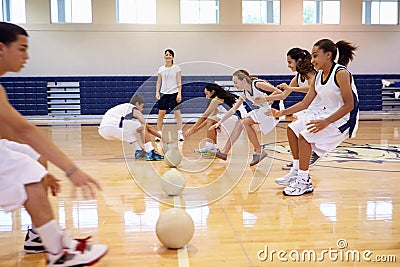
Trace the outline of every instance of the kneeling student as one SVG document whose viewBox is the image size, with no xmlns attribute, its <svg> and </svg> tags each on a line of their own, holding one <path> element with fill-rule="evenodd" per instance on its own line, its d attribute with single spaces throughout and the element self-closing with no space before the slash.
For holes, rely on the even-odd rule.
<svg viewBox="0 0 400 267">
<path fill-rule="evenodd" d="M 132 143 L 136 151 L 135 154 L 135 158 L 145 158 L 149 161 L 155 161 L 162 160 L 165 158 L 156 152 L 151 141 L 150 142 L 149 133 L 161 139 L 161 135 L 156 130 L 146 123 L 142 113 L 145 102 L 142 96 L 135 94 L 131 98 L 129 103 L 123 103 L 111 108 L 104 114 L 100 124 L 98 132 L 105 140 L 117 140 Z"/>
</svg>

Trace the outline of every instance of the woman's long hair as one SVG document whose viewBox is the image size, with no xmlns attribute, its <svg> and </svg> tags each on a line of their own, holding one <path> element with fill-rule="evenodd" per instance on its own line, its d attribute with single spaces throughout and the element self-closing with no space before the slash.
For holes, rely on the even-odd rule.
<svg viewBox="0 0 400 267">
<path fill-rule="evenodd" d="M 205 88 L 207 91 L 211 92 L 215 91 L 214 92 L 211 96 L 211 98 L 213 98 L 217 97 L 224 100 L 225 101 L 223 102 L 232 107 L 235 103 L 238 97 L 238 96 L 227 91 L 219 85 L 214 83 L 208 83 Z"/>
<path fill-rule="evenodd" d="M 299 48 L 296 47 L 291 49 L 287 52 L 287 56 L 290 56 L 296 63 L 296 71 L 302 76 L 300 77 L 304 77 L 309 80 L 309 73 L 316 73 L 316 71 L 313 66 L 311 62 L 311 54 L 306 50 Z"/>
</svg>

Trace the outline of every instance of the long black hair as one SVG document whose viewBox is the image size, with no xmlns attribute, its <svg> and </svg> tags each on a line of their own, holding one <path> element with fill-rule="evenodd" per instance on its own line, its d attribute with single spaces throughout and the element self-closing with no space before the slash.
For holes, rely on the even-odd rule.
<svg viewBox="0 0 400 267">
<path fill-rule="evenodd" d="M 235 103 L 238 97 L 238 96 L 227 91 L 219 85 L 214 83 L 208 83 L 205 88 L 207 91 L 211 92 L 215 91 L 214 92 L 211 96 L 211 98 L 213 98 L 217 97 L 224 100 L 224 103 L 232 107 Z"/>
<path fill-rule="evenodd" d="M 324 51 L 324 53 L 329 52 L 333 53 L 332 54 L 332 62 L 334 61 L 337 55 L 337 51 L 339 51 L 339 54 L 338 63 L 342 65 L 347 66 L 349 62 L 353 60 L 355 55 L 354 51 L 357 50 L 358 47 L 346 41 L 342 40 L 335 43 L 332 41 L 328 39 L 322 39 L 318 41 L 313 45 Z"/>
<path fill-rule="evenodd" d="M 311 78 L 307 75 L 311 72 L 316 73 L 316 70 L 315 70 L 311 61 L 312 58 L 310 53 L 306 50 L 299 48 L 296 47 L 291 49 L 287 52 L 287 56 L 290 56 L 296 63 L 296 70 L 301 76 L 306 78 L 307 79 Z"/>
</svg>

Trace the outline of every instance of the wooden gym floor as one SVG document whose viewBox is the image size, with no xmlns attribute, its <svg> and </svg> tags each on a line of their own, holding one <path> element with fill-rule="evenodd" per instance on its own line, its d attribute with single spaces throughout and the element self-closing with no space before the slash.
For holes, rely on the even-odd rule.
<svg viewBox="0 0 400 267">
<path fill-rule="evenodd" d="M 178 169 L 186 176 L 187 186 L 180 197 L 167 197 L 160 189 L 158 182 L 160 175 L 169 170 L 164 162 L 149 162 L 133 159 L 133 149 L 116 141 L 105 141 L 98 135 L 96 126 L 45 126 L 41 127 L 77 164 L 98 179 L 103 187 L 103 191 L 98 193 L 95 200 L 71 199 L 71 185 L 58 169 L 50 165 L 50 172 L 62 179 L 62 193 L 56 198 L 50 197 L 58 223 L 71 231 L 73 237 L 92 235 L 92 241 L 109 244 L 109 252 L 96 266 L 305 266 L 397 266 L 400 260 L 400 153 L 399 121 L 361 121 L 357 138 L 348 140 L 311 169 L 315 193 L 298 197 L 286 197 L 282 195 L 282 187 L 275 184 L 274 179 L 288 173 L 280 168 L 290 160 L 285 130 L 288 123 L 279 123 L 275 133 L 263 139 L 270 156 L 256 167 L 246 167 L 251 155 L 246 136 L 242 134 L 227 162 L 199 157 L 194 151 L 205 132 L 200 132 L 180 145 L 185 158 Z M 24 236 L 31 220 L 25 210 L 22 208 L 12 213 L 0 212 L 0 266 L 45 266 L 44 254 L 28 255 L 23 253 Z M 171 207 L 171 205 L 184 206 L 195 222 L 195 233 L 189 244 L 181 250 L 169 250 L 162 246 L 155 235 L 155 226 L 160 213 Z"/>
</svg>

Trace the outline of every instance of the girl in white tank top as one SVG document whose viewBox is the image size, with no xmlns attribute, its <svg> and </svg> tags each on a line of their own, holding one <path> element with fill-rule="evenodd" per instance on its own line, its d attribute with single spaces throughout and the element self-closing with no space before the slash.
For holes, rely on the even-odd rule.
<svg viewBox="0 0 400 267">
<path fill-rule="evenodd" d="M 288 185 L 283 192 L 285 195 L 296 196 L 313 192 L 313 188 L 309 171 L 309 164 L 311 151 L 315 151 L 319 156 L 323 156 L 335 148 L 348 137 L 354 137 L 357 129 L 358 115 L 358 98 L 356 89 L 353 78 L 345 67 L 353 58 L 356 47 L 345 41 L 341 41 L 334 43 L 328 39 L 322 39 L 314 44 L 312 51 L 312 62 L 314 66 L 318 71 L 314 84 L 312 84 L 308 93 L 302 101 L 287 109 L 281 111 L 271 110 L 272 114 L 276 117 L 296 112 L 308 108 L 317 95 L 322 103 L 315 108 L 309 110 L 299 119 L 289 124 L 288 132 L 288 139 L 291 147 L 297 147 L 292 151 L 293 161 L 293 166 L 288 174 L 275 180 L 279 185 Z M 340 56 L 338 65 L 334 61 L 339 51 Z"/>
<path fill-rule="evenodd" d="M 210 128 L 219 128 L 222 122 L 224 121 L 234 114 L 244 102 L 247 98 L 248 99 L 255 104 L 256 99 L 263 98 L 275 94 L 280 94 L 281 91 L 266 81 L 262 80 L 258 80 L 252 81 L 247 71 L 243 70 L 238 70 L 233 75 L 233 81 L 236 88 L 243 91 L 243 93 L 239 98 L 235 105 L 226 113 L 222 119 Z M 254 148 L 253 160 L 248 164 L 251 166 L 256 165 L 268 155 L 262 148 L 257 136 L 256 130 L 253 127 L 254 124 L 258 124 L 263 134 L 266 134 L 274 128 L 278 121 L 279 120 L 264 114 L 270 107 L 270 105 L 266 103 L 261 104 L 259 109 L 256 109 L 248 113 L 246 118 L 242 119 L 242 124 L 245 129 L 249 139 Z M 230 150 L 233 144 L 240 135 L 242 128 L 235 129 L 237 130 L 232 132 L 229 140 L 225 144 L 224 148 L 217 152 L 216 157 L 225 160 L 227 159 L 227 154 Z M 271 104 L 279 108 L 279 102 Z"/>
</svg>

